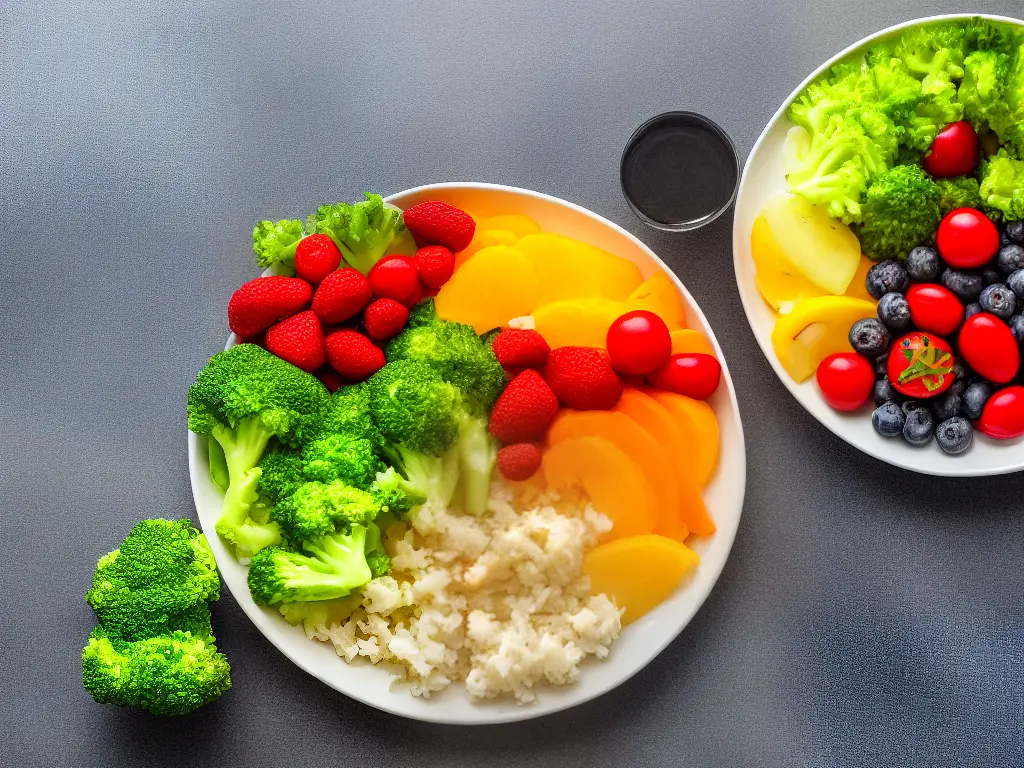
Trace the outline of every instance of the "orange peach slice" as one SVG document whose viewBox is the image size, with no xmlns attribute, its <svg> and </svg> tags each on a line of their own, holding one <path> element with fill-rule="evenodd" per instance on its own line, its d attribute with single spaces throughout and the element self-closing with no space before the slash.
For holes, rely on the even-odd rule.
<svg viewBox="0 0 1024 768">
<path fill-rule="evenodd" d="M 440 290 L 435 298 L 435 307 L 440 318 L 470 324 L 479 334 L 504 325 L 511 319 L 528 313 L 536 304 L 538 281 L 532 263 L 516 249 L 508 246 L 497 245 L 482 249 L 466 262 Z"/>
<path fill-rule="evenodd" d="M 457 270 L 468 260 L 483 248 L 499 245 L 514 246 L 519 238 L 511 232 L 500 230 L 477 230 L 469 246 L 455 254 L 455 269 Z"/>
<path fill-rule="evenodd" d="M 714 350 L 707 338 L 698 331 L 690 329 L 678 329 L 670 332 L 671 342 L 671 354 L 696 353 L 706 354 L 716 357 Z"/>
<path fill-rule="evenodd" d="M 541 285 L 538 304 L 542 305 L 561 300 L 594 297 L 623 300 L 642 283 L 639 268 L 632 262 L 580 241 L 548 233 L 524 236 L 515 246 L 534 263 Z"/>
<path fill-rule="evenodd" d="M 649 394 L 672 414 L 686 444 L 692 446 L 695 476 L 699 485 L 705 486 L 717 465 L 720 446 L 720 431 L 713 409 L 705 402 L 692 399 L 679 394 L 661 390 L 644 388 L 643 391 Z M 691 531 L 701 533 L 698 529 L 691 526 Z M 714 525 L 708 520 L 712 531 Z"/>
</svg>

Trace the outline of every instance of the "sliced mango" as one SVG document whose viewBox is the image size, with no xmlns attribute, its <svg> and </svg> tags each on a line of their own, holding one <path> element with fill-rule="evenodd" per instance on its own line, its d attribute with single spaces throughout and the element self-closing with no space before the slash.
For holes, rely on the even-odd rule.
<svg viewBox="0 0 1024 768">
<path fill-rule="evenodd" d="M 763 215 L 756 218 L 751 237 L 751 251 L 756 269 L 756 285 L 763 298 L 777 311 L 784 313 L 788 312 L 794 304 L 802 299 L 825 294 L 825 291 L 803 276 L 792 263 L 778 244 Z"/>
<path fill-rule="evenodd" d="M 675 591 L 685 576 L 700 563 L 699 555 L 683 544 L 658 535 L 642 535 L 609 542 L 596 547 L 584 556 L 582 571 L 590 580 L 592 592 L 606 594 L 623 610 L 622 624 L 626 625 L 638 619 L 661 603 Z"/>
<path fill-rule="evenodd" d="M 519 238 L 511 232 L 502 230 L 482 230 L 477 229 L 469 246 L 455 254 L 455 270 L 459 269 L 468 259 L 484 248 L 499 245 L 514 246 Z"/>
<path fill-rule="evenodd" d="M 848 338 L 851 326 L 858 320 L 876 316 L 876 304 L 872 301 L 842 296 L 823 296 L 805 299 L 796 304 L 790 312 L 777 318 L 771 337 L 775 353 L 783 367 L 795 381 L 801 382 L 812 376 L 823 359 L 831 354 L 852 351 Z"/>
<path fill-rule="evenodd" d="M 649 388 L 640 388 L 643 392 L 651 396 L 671 413 L 686 445 L 690 447 L 693 465 L 692 471 L 700 487 L 705 486 L 713 473 L 718 461 L 720 449 L 720 431 L 716 416 L 708 403 L 671 392 Z M 692 532 L 704 535 L 714 531 L 715 527 L 709 516 L 689 521 L 689 526 Z"/>
<path fill-rule="evenodd" d="M 706 337 L 698 331 L 690 329 L 678 329 L 670 332 L 671 344 L 671 354 L 697 353 L 710 355 L 716 357 L 715 351 Z"/>
<path fill-rule="evenodd" d="M 598 436 L 581 436 L 566 439 L 550 446 L 543 453 L 542 472 L 548 488 L 562 491 L 580 488 L 587 494 L 597 510 L 611 519 L 613 527 L 605 536 L 606 540 L 652 533 L 656 518 L 655 496 L 646 475 L 634 460 L 609 440 Z"/>
<path fill-rule="evenodd" d="M 539 301 L 541 305 L 565 299 L 600 297 L 617 300 L 625 299 L 643 282 L 639 269 L 633 262 L 614 255 L 583 242 L 554 234 L 543 233 L 524 236 L 515 246 L 533 262 L 541 283 Z"/>
<path fill-rule="evenodd" d="M 477 231 L 499 230 L 509 232 L 518 239 L 541 232 L 540 226 L 532 219 L 522 214 L 506 214 L 494 216 L 478 221 L 476 227 Z"/>
<path fill-rule="evenodd" d="M 847 290 L 844 295 L 852 298 L 856 298 L 873 302 L 876 300 L 867 292 L 866 282 L 867 274 L 870 269 L 875 263 L 862 255 L 856 272 Z"/>
<path fill-rule="evenodd" d="M 462 266 L 440 290 L 435 298 L 435 307 L 440 318 L 470 324 L 479 334 L 504 325 L 511 319 L 527 314 L 536 304 L 538 282 L 535 270 L 529 259 L 513 247 L 498 245 L 482 249 Z"/>
<path fill-rule="evenodd" d="M 685 308 L 680 295 L 674 283 L 663 272 L 659 272 L 634 290 L 626 300 L 629 310 L 648 310 L 657 314 L 664 320 L 670 331 L 687 327 Z"/>
<path fill-rule="evenodd" d="M 532 316 L 533 328 L 541 334 L 552 349 L 564 346 L 587 346 L 605 348 L 608 330 L 613 322 L 628 310 L 622 302 L 600 297 L 564 300 L 542 305 L 535 309 Z"/>
</svg>

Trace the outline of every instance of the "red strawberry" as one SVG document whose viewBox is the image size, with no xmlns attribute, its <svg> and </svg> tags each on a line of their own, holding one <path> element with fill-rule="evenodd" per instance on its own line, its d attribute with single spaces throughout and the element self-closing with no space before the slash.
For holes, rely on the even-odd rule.
<svg viewBox="0 0 1024 768">
<path fill-rule="evenodd" d="M 504 329 L 494 339 L 492 346 L 495 355 L 503 367 L 511 369 L 529 368 L 540 369 L 544 367 L 550 352 L 550 347 L 538 331 L 530 329 Z"/>
<path fill-rule="evenodd" d="M 467 213 L 449 204 L 439 201 L 424 201 L 404 211 L 404 222 L 419 246 L 437 244 L 442 245 L 456 252 L 464 249 L 471 243 L 475 230 L 475 222 Z"/>
<path fill-rule="evenodd" d="M 412 258 L 402 255 L 390 255 L 384 257 L 371 268 L 367 276 L 374 295 L 381 298 L 390 298 L 408 307 L 412 307 L 421 300 L 422 286 Z"/>
<path fill-rule="evenodd" d="M 336 372 L 328 366 L 326 366 L 314 373 L 328 390 L 332 394 L 344 385 L 344 381 L 340 378 Z"/>
<path fill-rule="evenodd" d="M 325 234 L 312 234 L 301 239 L 296 247 L 295 258 L 295 271 L 298 276 L 314 284 L 318 284 L 331 273 L 338 269 L 341 261 L 341 254 L 331 237 Z"/>
<path fill-rule="evenodd" d="M 404 328 L 409 316 L 409 310 L 402 304 L 392 299 L 382 298 L 374 301 L 367 307 L 364 314 L 363 323 L 370 338 L 376 341 L 385 341 L 396 335 Z"/>
<path fill-rule="evenodd" d="M 266 347 L 269 352 L 307 372 L 311 372 L 323 366 L 325 362 L 325 341 L 323 331 L 319 320 L 314 312 L 307 310 L 279 322 L 270 328 L 266 334 Z"/>
<path fill-rule="evenodd" d="M 531 442 L 541 437 L 557 413 L 559 407 L 557 398 L 548 385 L 535 370 L 527 369 L 517 375 L 507 386 L 496 402 L 492 410 L 488 428 L 491 435 L 505 443 Z"/>
<path fill-rule="evenodd" d="M 277 321 L 301 311 L 308 305 L 312 297 L 312 287 L 305 281 L 298 278 L 278 276 L 266 276 L 247 282 L 234 292 L 228 303 L 228 316 L 230 329 L 237 335 L 244 338 L 252 337 L 267 329 Z"/>
<path fill-rule="evenodd" d="M 320 284 L 313 298 L 312 309 L 324 324 L 337 324 L 352 318 L 366 307 L 372 296 L 370 284 L 366 277 L 353 268 L 346 268 L 329 273 Z"/>
<path fill-rule="evenodd" d="M 497 458 L 497 467 L 503 476 L 510 481 L 525 481 L 534 475 L 540 467 L 542 462 L 542 457 L 540 448 L 537 444 L 524 442 L 505 446 L 498 451 Z"/>
<path fill-rule="evenodd" d="M 326 339 L 326 353 L 329 364 L 345 379 L 351 381 L 363 381 L 385 365 L 386 361 L 383 351 L 372 343 L 368 337 L 354 330 L 343 329 L 331 333 Z"/>
<path fill-rule="evenodd" d="M 455 263 L 455 257 L 451 250 L 443 246 L 437 245 L 431 245 L 419 249 L 414 258 L 414 262 L 421 281 L 428 288 L 437 289 L 444 285 L 453 275 Z"/>
<path fill-rule="evenodd" d="M 558 348 L 552 351 L 543 372 L 544 377 L 562 405 L 579 410 L 606 410 L 612 408 L 622 395 L 622 383 L 612 366 L 607 353 L 602 349 L 591 347 L 578 347 L 568 346 Z"/>
</svg>

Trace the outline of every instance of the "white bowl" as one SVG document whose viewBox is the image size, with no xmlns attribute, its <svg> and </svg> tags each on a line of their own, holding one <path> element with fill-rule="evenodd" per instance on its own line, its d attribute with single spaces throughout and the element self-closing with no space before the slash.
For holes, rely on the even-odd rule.
<svg viewBox="0 0 1024 768">
<path fill-rule="evenodd" d="M 831 431 L 861 451 L 892 465 L 926 474 L 949 476 L 977 476 L 1007 473 L 1024 469 L 1024 439 L 997 441 L 975 432 L 974 445 L 964 454 L 953 456 L 945 455 L 933 441 L 926 447 L 913 447 L 901 439 L 886 439 L 877 434 L 872 426 L 868 406 L 853 414 L 839 413 L 826 404 L 813 378 L 798 384 L 784 370 L 774 352 L 770 339 L 775 316 L 757 289 L 750 243 L 751 231 L 756 218 L 769 198 L 786 188 L 782 151 L 786 133 L 792 125 L 786 117 L 785 112 L 805 86 L 841 59 L 880 38 L 910 26 L 939 20 L 962 19 L 977 16 L 1007 23 L 1024 24 L 1021 20 L 982 14 L 956 14 L 923 18 L 887 28 L 852 45 L 824 63 L 793 91 L 771 119 L 755 144 L 744 168 L 736 204 L 733 233 L 735 275 L 747 319 L 764 354 L 780 379 L 800 404 Z"/>
<path fill-rule="evenodd" d="M 387 199 L 403 209 L 426 199 L 440 199 L 482 214 L 516 212 L 531 216 L 544 230 L 578 238 L 637 263 L 646 278 L 660 270 L 673 279 L 686 303 L 688 324 L 707 335 L 723 365 L 722 383 L 711 400 L 721 428 L 721 454 L 718 468 L 705 492 L 706 504 L 717 526 L 716 534 L 693 545 L 703 559 L 693 575 L 665 602 L 624 630 L 606 660 L 586 662 L 578 682 L 570 686 L 540 690 L 537 703 L 519 706 L 513 701 L 473 703 L 461 683 L 427 699 L 415 697 L 399 685 L 391 689 L 388 671 L 365 663 L 349 665 L 335 654 L 333 646 L 307 639 L 300 628 L 288 625 L 275 609 L 261 608 L 252 601 L 246 582 L 246 569 L 228 552 L 213 530 L 221 508 L 222 494 L 210 481 L 205 438 L 188 434 L 189 466 L 193 493 L 201 525 L 207 533 L 226 586 L 259 630 L 283 653 L 298 666 L 340 692 L 379 709 L 418 720 L 460 724 L 487 724 L 529 719 L 575 706 L 609 691 L 642 669 L 682 631 L 703 603 L 724 567 L 739 523 L 745 487 L 746 466 L 743 435 L 734 388 L 720 348 L 703 313 L 676 277 L 648 247 L 617 225 L 581 207 L 541 193 L 497 185 L 476 183 L 452 183 L 423 186 L 393 195 Z"/>
</svg>

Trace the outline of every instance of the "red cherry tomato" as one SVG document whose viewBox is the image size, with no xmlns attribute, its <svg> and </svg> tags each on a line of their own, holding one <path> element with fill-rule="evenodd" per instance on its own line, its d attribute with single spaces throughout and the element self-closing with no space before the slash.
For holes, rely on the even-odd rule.
<svg viewBox="0 0 1024 768">
<path fill-rule="evenodd" d="M 979 142 L 977 134 L 972 125 L 966 121 L 960 121 L 946 126 L 936 137 L 923 163 L 925 170 L 935 177 L 949 178 L 973 173 L 979 162 Z"/>
<path fill-rule="evenodd" d="M 862 406 L 872 393 L 875 382 L 875 372 L 873 366 L 863 357 L 855 353 L 837 353 L 826 357 L 817 368 L 816 379 L 824 399 L 833 409 L 841 411 L 852 411 Z"/>
<path fill-rule="evenodd" d="M 955 379 L 954 368 L 956 361 L 949 342 L 931 333 L 913 332 L 893 342 L 886 364 L 886 375 L 891 385 L 899 392 L 915 399 L 922 399 L 937 396 L 951 387 Z"/>
<path fill-rule="evenodd" d="M 671 356 L 647 377 L 654 387 L 678 393 L 699 400 L 706 400 L 716 391 L 721 375 L 721 367 L 717 359 L 710 355 L 698 353 L 684 353 Z"/>
<path fill-rule="evenodd" d="M 960 327 L 964 316 L 964 307 L 954 293 L 942 286 L 934 284 L 920 284 L 912 286 L 907 292 L 906 296 L 910 311 L 911 322 L 917 329 L 941 335 L 951 335 Z"/>
<path fill-rule="evenodd" d="M 666 323 L 656 314 L 646 310 L 637 310 L 622 315 L 611 324 L 606 339 L 606 348 L 614 368 L 623 374 L 649 374 L 666 361 L 671 353 L 671 339 Z"/>
<path fill-rule="evenodd" d="M 389 255 L 381 259 L 367 274 L 374 296 L 378 298 L 390 298 L 410 308 L 418 302 L 422 295 L 422 288 L 416 267 L 412 258 L 400 255 Z"/>
<path fill-rule="evenodd" d="M 940 223 L 937 236 L 938 248 L 942 257 L 952 268 L 963 269 L 981 267 L 992 259 L 999 249 L 1000 239 L 998 231 L 993 223 L 980 211 L 969 208 L 960 208 L 949 213 Z"/>
<path fill-rule="evenodd" d="M 1017 385 L 1001 390 L 992 395 L 987 402 L 977 423 L 978 428 L 985 434 L 997 439 L 1011 439 L 1024 435 L 1024 387 Z"/>
<path fill-rule="evenodd" d="M 1020 364 L 1020 350 L 1009 326 L 993 314 L 984 312 L 974 315 L 965 321 L 958 337 L 958 351 L 970 367 L 981 376 L 995 383 L 1004 384 L 1012 380 L 1019 370 Z"/>
</svg>

